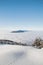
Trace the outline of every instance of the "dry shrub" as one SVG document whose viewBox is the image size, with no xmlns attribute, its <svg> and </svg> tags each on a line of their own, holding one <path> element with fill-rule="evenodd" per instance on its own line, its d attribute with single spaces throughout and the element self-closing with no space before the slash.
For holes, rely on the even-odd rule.
<svg viewBox="0 0 43 65">
<path fill-rule="evenodd" d="M 42 48 L 43 46 L 43 40 L 40 38 L 36 38 L 33 44 L 33 46 L 35 46 L 39 48 Z"/>
</svg>

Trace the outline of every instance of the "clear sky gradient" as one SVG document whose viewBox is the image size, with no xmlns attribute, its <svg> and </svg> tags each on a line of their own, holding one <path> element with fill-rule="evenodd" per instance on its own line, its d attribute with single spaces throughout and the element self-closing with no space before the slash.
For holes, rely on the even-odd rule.
<svg viewBox="0 0 43 65">
<path fill-rule="evenodd" d="M 0 0 L 0 29 L 9 29 L 7 30 L 16 29 L 14 30 L 19 29 L 26 29 L 30 30 L 28 29 L 37 30 L 43 30 L 43 0 Z"/>
</svg>

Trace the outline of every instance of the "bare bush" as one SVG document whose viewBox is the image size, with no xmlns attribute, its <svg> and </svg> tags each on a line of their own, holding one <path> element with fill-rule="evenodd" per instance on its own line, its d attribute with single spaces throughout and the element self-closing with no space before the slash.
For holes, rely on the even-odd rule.
<svg viewBox="0 0 43 65">
<path fill-rule="evenodd" d="M 33 44 L 31 45 L 38 47 L 38 48 L 42 48 L 43 46 L 43 40 L 40 38 L 36 38 Z"/>
</svg>

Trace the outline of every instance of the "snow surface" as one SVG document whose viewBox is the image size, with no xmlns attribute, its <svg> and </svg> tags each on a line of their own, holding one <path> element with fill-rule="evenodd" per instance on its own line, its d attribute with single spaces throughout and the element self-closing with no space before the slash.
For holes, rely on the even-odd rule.
<svg viewBox="0 0 43 65">
<path fill-rule="evenodd" d="M 38 49 L 28 46 L 24 46 L 10 45 L 0 45 L 0 65 L 43 65 L 43 49 Z"/>
<path fill-rule="evenodd" d="M 0 65 L 43 65 L 43 48 L 41 49 L 37 49 L 31 46 L 26 46 L 12 45 L 0 45 Z M 7 33 L 3 32 L 5 33 L 1 32 L 0 33 L 0 39 L 6 39 L 18 42 L 26 43 L 27 44 L 28 42 L 29 45 L 33 43 L 35 39 L 36 38 L 41 37 L 43 40 L 43 31 L 28 31 L 30 32 L 18 33 L 11 33 L 5 32 Z"/>
</svg>

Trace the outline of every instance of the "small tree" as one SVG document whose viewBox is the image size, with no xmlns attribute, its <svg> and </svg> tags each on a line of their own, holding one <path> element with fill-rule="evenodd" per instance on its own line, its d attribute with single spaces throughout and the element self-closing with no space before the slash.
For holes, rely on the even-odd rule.
<svg viewBox="0 0 43 65">
<path fill-rule="evenodd" d="M 40 46 L 40 44 L 41 38 L 36 38 L 33 44 L 33 46 Z"/>
</svg>

